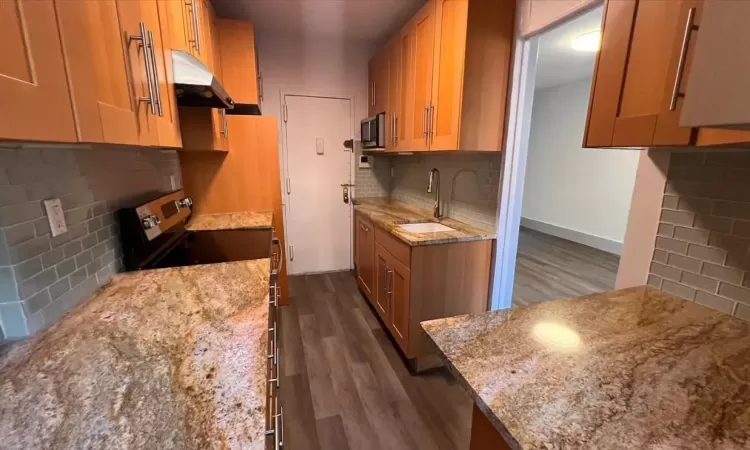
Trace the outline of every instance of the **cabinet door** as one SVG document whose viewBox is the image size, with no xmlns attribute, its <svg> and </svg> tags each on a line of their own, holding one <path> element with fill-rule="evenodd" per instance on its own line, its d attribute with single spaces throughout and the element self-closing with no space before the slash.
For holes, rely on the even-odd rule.
<svg viewBox="0 0 750 450">
<path fill-rule="evenodd" d="M 436 17 L 436 26 L 434 50 L 434 65 L 431 100 L 429 135 L 431 150 L 457 150 L 459 143 L 459 130 L 461 115 L 461 97 L 463 86 L 464 63 L 466 48 L 468 9 L 468 0 L 437 0 Z"/>
<path fill-rule="evenodd" d="M 400 50 L 400 40 L 398 37 L 389 43 L 386 53 L 388 58 L 388 106 L 386 110 L 387 115 L 386 144 L 386 150 L 393 151 L 398 151 L 398 125 L 401 99 L 400 78 L 401 51 Z"/>
<path fill-rule="evenodd" d="M 182 139 L 180 131 L 179 118 L 175 94 L 171 50 L 171 27 L 168 0 L 142 0 L 142 14 L 150 29 L 152 29 L 155 61 L 154 73 L 156 90 L 155 94 L 159 103 L 159 115 L 155 118 L 159 147 L 182 147 Z"/>
<path fill-rule="evenodd" d="M 414 54 L 415 34 L 413 24 L 408 24 L 398 36 L 399 42 L 399 56 L 400 61 L 398 67 L 399 72 L 398 93 L 399 98 L 397 116 L 397 149 L 400 151 L 410 151 L 411 138 L 415 114 L 413 112 L 414 105 L 412 100 L 414 89 L 414 77 L 411 75 L 414 67 Z"/>
<path fill-rule="evenodd" d="M 675 82 L 689 10 L 694 7 L 700 9 L 701 0 L 652 1 L 644 0 L 612 0 L 607 2 L 603 21 L 601 49 L 598 56 L 584 143 L 584 147 L 624 147 L 680 145 L 689 145 L 694 137 L 694 129 L 678 126 L 679 111 L 682 101 L 678 99 L 676 108 L 670 108 L 672 93 Z M 698 9 L 695 19 L 699 24 L 700 13 Z"/>
<path fill-rule="evenodd" d="M 390 327 L 394 337 L 401 347 L 404 352 L 408 352 L 409 333 L 410 301 L 410 270 L 390 256 L 388 264 L 388 281 L 389 285 L 388 290 L 390 298 L 390 314 L 389 318 Z"/>
<path fill-rule="evenodd" d="M 222 65 L 222 83 L 236 103 L 257 104 L 259 100 L 258 95 L 258 86 L 256 81 L 258 75 L 256 63 L 254 27 L 251 23 L 241 21 L 225 19 L 218 19 L 216 23 L 219 33 L 219 42 Z"/>
<path fill-rule="evenodd" d="M 375 68 L 376 72 L 375 79 L 375 112 L 376 114 L 388 111 L 389 89 L 389 79 L 390 73 L 389 68 L 390 58 L 386 48 L 377 58 Z M 386 124 L 386 131 L 389 128 Z M 391 132 L 387 132 L 388 136 Z"/>
<path fill-rule="evenodd" d="M 750 30 L 746 25 L 750 17 L 750 2 L 737 2 L 719 1 L 705 3 L 699 30 L 694 33 L 695 47 L 690 67 L 685 68 L 687 82 L 680 121 L 683 126 L 701 127 L 706 126 L 727 129 L 700 129 L 697 142 L 698 145 L 711 145 L 750 142 L 750 131 L 737 131 L 750 129 L 750 108 L 747 101 L 747 81 L 750 76 L 750 58 L 744 47 L 750 38 Z"/>
<path fill-rule="evenodd" d="M 77 140 L 61 46 L 54 6 L 52 0 L 42 0 L 21 2 L 2 0 L 0 4 L 0 39 L 2 43 L 2 55 L 0 65 L 0 139 L 10 139 L 73 142 Z"/>
<path fill-rule="evenodd" d="M 157 137 L 151 101 L 154 97 L 153 85 L 148 82 L 152 76 L 150 54 L 141 41 L 129 39 L 134 37 L 142 40 L 142 14 L 140 1 L 127 0 L 70 0 L 56 2 L 59 17 L 63 51 L 70 79 L 74 111 L 80 141 L 140 145 L 157 145 Z"/>
<path fill-rule="evenodd" d="M 368 62 L 368 116 L 372 117 L 376 114 L 375 105 L 375 93 L 376 71 L 376 61 L 377 55 Z"/>
<path fill-rule="evenodd" d="M 414 17 L 406 33 L 413 33 L 413 57 L 408 68 L 411 78 L 409 85 L 408 100 L 411 104 L 411 125 L 406 138 L 406 146 L 409 151 L 425 151 L 429 149 L 427 129 L 432 86 L 435 15 L 435 3 L 430 0 Z"/>
<path fill-rule="evenodd" d="M 388 264 L 390 257 L 389 253 L 382 247 L 378 244 L 375 244 L 375 283 L 376 291 L 373 296 L 376 310 L 386 324 L 390 324 L 389 298 L 390 294 L 389 290 L 390 286 L 389 279 L 389 268 Z"/>
<path fill-rule="evenodd" d="M 172 49 L 192 53 L 194 50 L 192 41 L 193 31 L 192 13 L 190 9 L 190 2 L 167 0 L 159 0 L 163 7 L 168 17 L 169 25 L 169 42 Z"/>
<path fill-rule="evenodd" d="M 374 231 L 371 225 L 358 216 L 356 222 L 355 236 L 356 242 L 357 274 L 358 278 L 362 284 L 365 292 L 370 300 L 374 298 L 373 294 L 375 285 L 374 246 Z"/>
</svg>

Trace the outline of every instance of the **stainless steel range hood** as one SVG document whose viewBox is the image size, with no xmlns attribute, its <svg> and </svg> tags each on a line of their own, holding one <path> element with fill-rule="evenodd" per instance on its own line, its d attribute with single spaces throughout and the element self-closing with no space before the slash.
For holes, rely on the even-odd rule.
<svg viewBox="0 0 750 450">
<path fill-rule="evenodd" d="M 184 51 L 172 50 L 172 56 L 175 90 L 178 105 L 228 109 L 234 108 L 234 102 L 224 88 L 206 66 L 199 60 L 189 53 Z"/>
</svg>

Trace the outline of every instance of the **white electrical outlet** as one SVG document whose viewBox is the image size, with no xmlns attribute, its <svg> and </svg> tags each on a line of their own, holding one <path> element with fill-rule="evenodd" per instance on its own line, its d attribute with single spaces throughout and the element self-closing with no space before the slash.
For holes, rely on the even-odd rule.
<svg viewBox="0 0 750 450">
<path fill-rule="evenodd" d="M 67 228 L 60 198 L 45 200 L 44 204 L 51 230 L 52 236 L 57 236 L 67 232 Z"/>
</svg>

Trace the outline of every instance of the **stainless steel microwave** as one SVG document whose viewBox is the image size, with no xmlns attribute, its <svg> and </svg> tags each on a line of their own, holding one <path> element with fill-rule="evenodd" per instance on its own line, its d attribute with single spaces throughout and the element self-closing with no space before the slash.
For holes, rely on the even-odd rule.
<svg viewBox="0 0 750 450">
<path fill-rule="evenodd" d="M 369 117 L 361 121 L 361 133 L 362 149 L 385 149 L 385 113 L 379 113 L 372 117 Z"/>
</svg>

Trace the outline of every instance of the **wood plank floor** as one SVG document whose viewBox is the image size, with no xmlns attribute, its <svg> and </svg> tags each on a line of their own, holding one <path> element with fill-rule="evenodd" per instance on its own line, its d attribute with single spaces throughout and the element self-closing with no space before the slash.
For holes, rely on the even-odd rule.
<svg viewBox="0 0 750 450">
<path fill-rule="evenodd" d="M 520 228 L 519 243 L 512 303 L 516 306 L 575 296 L 579 296 L 613 289 L 620 257 L 591 247 L 525 228 Z"/>
<path fill-rule="evenodd" d="M 445 370 L 418 376 L 411 375 L 375 314 L 358 290 L 354 276 L 350 271 L 326 274 L 290 277 L 290 304 L 281 308 L 282 331 L 281 364 L 281 401 L 284 409 L 285 447 L 295 450 L 438 449 L 468 449 L 472 402 L 465 392 Z"/>
</svg>

